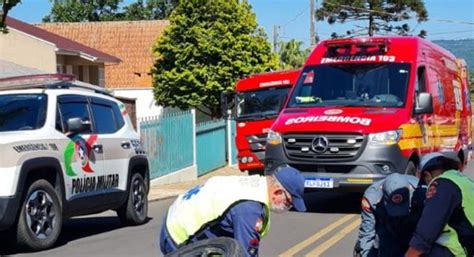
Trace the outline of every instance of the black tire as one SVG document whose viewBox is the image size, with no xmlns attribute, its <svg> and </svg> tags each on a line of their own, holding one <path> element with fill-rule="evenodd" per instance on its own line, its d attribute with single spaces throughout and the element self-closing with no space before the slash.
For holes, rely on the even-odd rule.
<svg viewBox="0 0 474 257">
<path fill-rule="evenodd" d="M 417 169 L 415 163 L 413 161 L 409 161 L 407 164 L 405 171 L 406 176 L 407 175 L 411 175 L 416 176 Z"/>
<path fill-rule="evenodd" d="M 17 226 L 14 237 L 17 247 L 29 250 L 42 250 L 54 246 L 61 232 L 63 219 L 62 214 L 61 204 L 57 193 L 51 184 L 47 180 L 40 179 L 32 183 L 29 187 L 27 192 L 23 198 Z"/>
<path fill-rule="evenodd" d="M 131 226 L 140 225 L 146 222 L 147 218 L 148 210 L 148 192 L 146 184 L 141 174 L 135 173 L 132 177 L 128 188 L 129 192 L 127 200 L 122 207 L 117 210 L 117 214 L 122 224 Z"/>
<path fill-rule="evenodd" d="M 264 171 L 262 170 L 249 170 L 248 173 L 249 176 L 255 175 L 259 175 L 263 176 L 264 175 Z"/>
<path fill-rule="evenodd" d="M 220 237 L 220 238 L 201 240 L 184 246 L 173 252 L 169 254 L 165 255 L 165 257 L 192 257 L 199 256 L 203 257 L 208 256 L 213 256 L 236 257 L 241 257 L 245 256 L 241 245 L 235 239 L 226 237 Z"/>
</svg>

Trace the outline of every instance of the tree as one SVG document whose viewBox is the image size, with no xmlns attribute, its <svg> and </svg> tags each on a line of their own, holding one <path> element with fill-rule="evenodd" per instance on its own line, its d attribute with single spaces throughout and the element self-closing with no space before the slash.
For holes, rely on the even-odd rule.
<svg viewBox="0 0 474 257">
<path fill-rule="evenodd" d="M 279 49 L 280 49 L 279 53 L 280 61 L 280 68 L 284 69 L 299 68 L 303 65 L 310 52 L 309 48 L 303 50 L 301 49 L 303 42 L 295 40 L 296 39 L 292 39 L 287 42 L 281 41 Z"/>
<path fill-rule="evenodd" d="M 157 60 L 152 71 L 153 77 L 154 95 L 158 104 L 183 109 L 193 107 L 216 118 L 221 116 L 219 109 L 219 101 L 221 93 L 233 91 L 236 81 L 250 74 L 268 71 L 277 67 L 278 60 L 276 55 L 271 53 L 271 47 L 262 28 L 257 27 L 256 17 L 247 1 L 240 3 L 236 0 L 182 0 L 170 16 L 170 25 L 155 45 L 153 49 Z"/>
<path fill-rule="evenodd" d="M 406 35 L 410 33 L 410 28 L 408 24 L 399 24 L 400 22 L 411 19 L 415 15 L 418 23 L 428 20 L 428 14 L 425 8 L 423 0 L 323 0 L 322 5 L 316 12 L 316 16 L 318 20 L 327 20 L 329 24 L 333 24 L 338 21 L 342 23 L 347 22 L 367 21 L 369 25 L 365 26 L 356 25 L 356 29 L 345 32 L 349 35 L 354 35 L 367 34 L 371 36 L 382 31 L 389 33 L 395 32 L 400 35 Z M 339 37 L 334 32 L 332 37 Z M 426 31 L 421 33 L 426 37 Z"/>
<path fill-rule="evenodd" d="M 131 4 L 124 8 L 123 19 L 126 20 L 155 20 L 168 18 L 172 10 L 174 9 L 178 2 L 178 0 L 150 0 L 146 1 L 142 0 L 138 0 L 137 2 Z"/>
<path fill-rule="evenodd" d="M 0 11 L 0 31 L 4 32 L 5 33 L 7 32 L 6 27 L 5 21 L 8 13 L 11 9 L 19 3 L 20 3 L 20 0 L 3 0 L 2 3 L 2 8 Z"/>
<path fill-rule="evenodd" d="M 135 2 L 130 4 L 122 9 L 120 5 L 124 0 L 50 0 L 54 2 L 51 13 L 43 18 L 43 22 L 73 22 L 96 21 L 136 20 L 149 20 L 164 19 L 168 17 L 177 4 L 177 0 L 138 0 Z"/>
<path fill-rule="evenodd" d="M 124 0 L 92 0 L 94 1 L 86 0 L 50 0 L 54 2 L 51 13 L 43 18 L 43 22 L 74 22 L 97 21 L 108 21 L 117 20 L 117 13 L 119 10 L 119 4 Z"/>
</svg>

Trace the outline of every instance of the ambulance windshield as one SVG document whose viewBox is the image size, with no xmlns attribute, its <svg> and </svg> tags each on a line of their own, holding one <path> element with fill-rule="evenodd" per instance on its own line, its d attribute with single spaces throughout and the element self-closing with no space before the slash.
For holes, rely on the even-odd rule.
<svg viewBox="0 0 474 257">
<path fill-rule="evenodd" d="M 263 89 L 265 90 L 248 91 L 237 94 L 237 118 L 239 121 L 246 120 L 258 120 L 271 118 L 275 118 L 280 111 L 284 103 L 289 90 L 290 86 L 285 87 L 273 88 Z"/>
<path fill-rule="evenodd" d="M 335 106 L 344 107 L 363 107 L 367 106 L 374 107 L 402 107 L 405 105 L 409 76 L 409 64 L 394 63 L 362 64 L 358 63 L 356 64 L 320 65 L 307 67 L 304 69 L 296 85 L 289 102 L 289 107 Z"/>
</svg>

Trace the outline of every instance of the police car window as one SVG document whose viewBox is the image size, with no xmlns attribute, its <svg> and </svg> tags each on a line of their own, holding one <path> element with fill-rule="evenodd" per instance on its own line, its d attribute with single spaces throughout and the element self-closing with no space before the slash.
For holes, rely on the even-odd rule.
<svg viewBox="0 0 474 257">
<path fill-rule="evenodd" d="M 112 106 L 112 102 L 102 99 L 96 98 L 92 98 L 91 103 L 91 107 L 94 119 L 94 122 L 97 133 L 103 134 L 112 133 L 116 132 L 118 130 Z"/>
<path fill-rule="evenodd" d="M 59 105 L 56 109 L 56 122 L 55 127 L 57 131 L 64 132 L 63 130 L 61 116 L 59 108 Z"/>
<path fill-rule="evenodd" d="M 32 130 L 40 128 L 44 125 L 46 117 L 47 100 L 47 96 L 43 94 L 9 94 L 7 95 L 0 95 L 0 131 L 2 132 L 6 131 L 27 130 Z"/>
<path fill-rule="evenodd" d="M 58 98 L 59 102 L 59 106 L 64 130 L 66 133 L 68 130 L 67 124 L 67 120 L 71 118 L 80 118 L 84 121 L 91 121 L 91 120 L 88 108 L 88 104 L 85 97 L 77 96 L 62 96 Z M 87 130 L 89 131 L 81 132 L 85 134 L 92 133 L 91 129 Z"/>
<path fill-rule="evenodd" d="M 116 103 L 112 103 L 112 107 L 114 115 L 115 121 L 116 121 L 117 129 L 118 129 L 122 128 L 125 124 L 125 122 L 123 118 L 122 111 L 121 113 L 120 109 Z"/>
</svg>

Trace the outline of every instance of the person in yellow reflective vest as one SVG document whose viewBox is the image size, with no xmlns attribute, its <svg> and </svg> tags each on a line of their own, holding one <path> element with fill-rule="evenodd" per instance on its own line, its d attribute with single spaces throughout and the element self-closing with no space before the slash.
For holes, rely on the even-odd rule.
<svg viewBox="0 0 474 257">
<path fill-rule="evenodd" d="M 422 214 L 412 238 L 409 243 L 410 247 L 404 256 L 408 257 L 426 256 L 433 257 L 449 256 L 464 257 L 474 257 L 474 181 L 459 171 L 462 168 L 460 160 L 455 154 L 446 152 L 447 153 L 432 153 L 423 157 L 420 164 L 421 170 L 421 177 L 428 185 L 425 205 Z"/>
<path fill-rule="evenodd" d="M 261 176 L 223 176 L 210 178 L 203 186 L 198 186 L 179 196 L 170 207 L 164 220 L 160 234 L 160 248 L 163 254 L 171 253 L 180 247 L 201 240 L 222 237 L 230 237 L 237 240 L 248 257 L 258 256 L 258 250 L 261 238 L 267 234 L 269 227 L 270 211 L 281 212 L 290 210 L 292 206 L 296 211 L 305 211 L 306 209 L 303 198 L 304 190 L 304 178 L 298 170 L 287 166 L 277 168 L 273 175 Z"/>
</svg>

